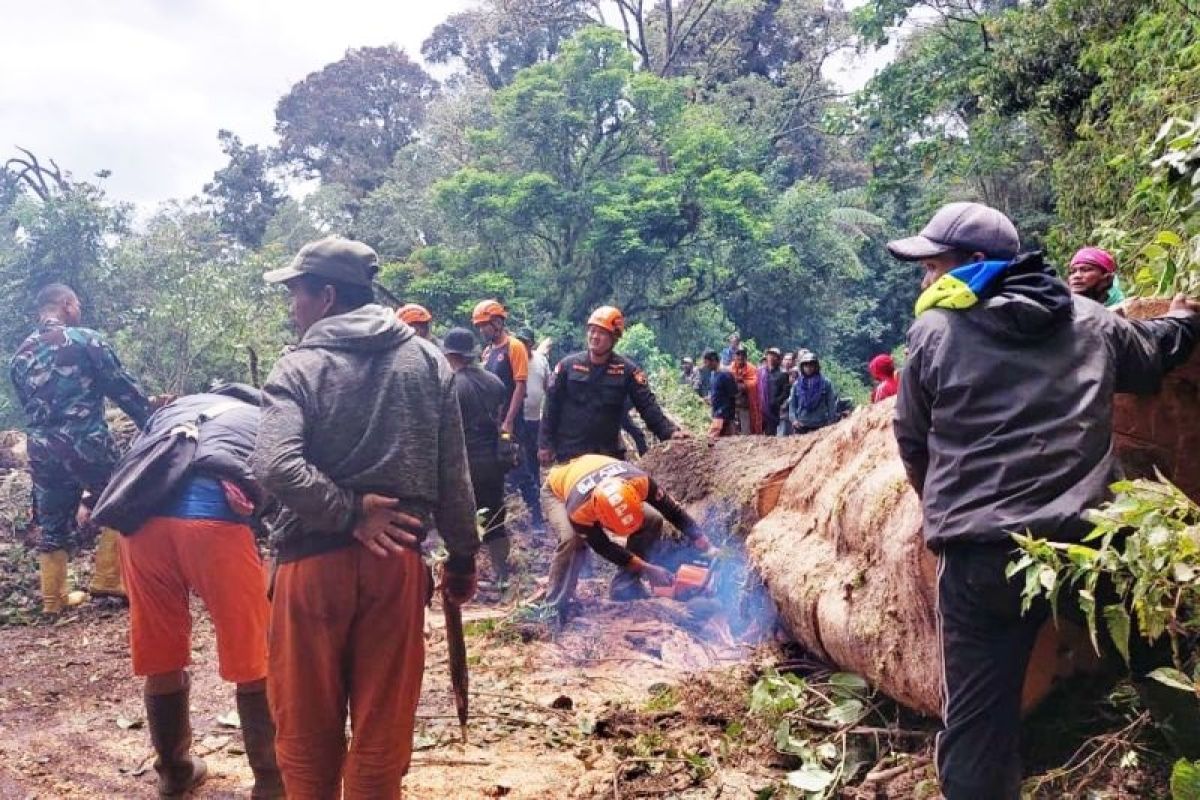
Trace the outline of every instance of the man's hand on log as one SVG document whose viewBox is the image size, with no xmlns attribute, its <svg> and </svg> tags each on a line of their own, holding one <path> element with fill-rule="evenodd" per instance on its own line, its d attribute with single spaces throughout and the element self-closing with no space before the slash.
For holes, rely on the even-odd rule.
<svg viewBox="0 0 1200 800">
<path fill-rule="evenodd" d="M 1170 306 L 1170 312 L 1183 311 L 1193 314 L 1200 314 L 1200 301 L 1187 297 L 1184 293 L 1179 293 L 1174 297 Z"/>
<path fill-rule="evenodd" d="M 353 531 L 354 537 L 374 555 L 381 557 L 402 553 L 406 547 L 411 550 L 419 549 L 422 524 L 418 518 L 397 510 L 400 503 L 398 499 L 376 494 L 364 494 L 361 503 L 361 515 Z"/>
</svg>

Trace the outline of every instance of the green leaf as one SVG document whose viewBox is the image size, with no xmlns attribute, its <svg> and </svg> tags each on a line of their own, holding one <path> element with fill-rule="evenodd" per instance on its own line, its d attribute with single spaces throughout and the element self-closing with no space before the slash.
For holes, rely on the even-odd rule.
<svg viewBox="0 0 1200 800">
<path fill-rule="evenodd" d="M 775 749 L 781 752 L 786 752 L 788 744 L 791 738 L 791 724 L 789 720 L 785 719 L 778 724 L 774 733 L 774 741 Z"/>
<path fill-rule="evenodd" d="M 1118 603 L 1103 607 L 1103 614 L 1108 630 L 1116 648 L 1127 665 L 1129 661 L 1129 642 L 1131 623 L 1128 612 L 1124 606 Z"/>
<path fill-rule="evenodd" d="M 1169 247 L 1176 247 L 1183 245 L 1183 239 L 1175 232 L 1168 230 L 1163 230 L 1158 232 L 1154 239 L 1155 243 Z"/>
<path fill-rule="evenodd" d="M 855 699 L 844 699 L 834 704 L 826 713 L 826 718 L 833 722 L 843 726 L 855 724 L 864 714 L 865 706 L 862 701 Z"/>
<path fill-rule="evenodd" d="M 1161 667 L 1149 673 L 1148 677 L 1170 687 L 1183 691 L 1195 693 L 1197 688 L 1195 683 L 1188 678 L 1187 675 L 1174 668 L 1168 667 Z"/>
<path fill-rule="evenodd" d="M 1173 766 L 1170 782 L 1170 787 L 1172 800 L 1200 800 L 1200 762 L 1181 759 Z"/>
<path fill-rule="evenodd" d="M 807 792 L 823 792 L 832 784 L 835 779 L 834 773 L 811 764 L 806 764 L 801 769 L 788 773 L 787 782 L 789 786 Z"/>
<path fill-rule="evenodd" d="M 868 694 L 870 690 L 869 685 L 865 679 L 858 675 L 853 673 L 839 672 L 830 676 L 829 683 L 837 689 L 852 695 L 863 695 Z"/>
</svg>

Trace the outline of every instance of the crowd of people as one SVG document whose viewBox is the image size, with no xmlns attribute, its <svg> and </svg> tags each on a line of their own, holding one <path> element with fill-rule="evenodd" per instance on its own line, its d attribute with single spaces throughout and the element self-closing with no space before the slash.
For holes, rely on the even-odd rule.
<svg viewBox="0 0 1200 800">
<path fill-rule="evenodd" d="M 778 347 L 768 347 L 756 366 L 749 362 L 749 349 L 743 345 L 739 333 L 733 333 L 722 351 L 708 350 L 702 355 L 699 367 L 690 356 L 683 358 L 679 379 L 710 404 L 712 415 L 709 435 L 714 438 L 738 435 L 788 436 L 814 432 L 843 418 L 853 409 L 849 398 L 840 398 L 831 380 L 823 373 L 819 356 L 807 349 L 784 353 Z M 893 359 L 889 354 L 879 354 L 869 362 L 868 371 L 875 385 L 870 398 L 874 404 L 896 395 L 899 386 Z"/>
<path fill-rule="evenodd" d="M 129 596 L 132 670 L 144 679 L 144 697 L 161 798 L 184 797 L 204 780 L 208 769 L 190 750 L 190 593 L 198 594 L 214 620 L 220 676 L 234 685 L 257 798 L 397 797 L 409 762 L 424 663 L 423 615 L 436 587 L 424 556 L 434 531 L 447 552 L 436 588 L 447 605 L 462 606 L 476 596 L 476 552 L 486 549 L 497 588 L 504 588 L 511 567 L 505 489 L 523 498 L 535 537 L 550 532 L 556 547 L 543 599 L 567 619 L 588 551 L 616 565 L 609 597 L 633 602 L 674 579 L 655 559 L 668 522 L 700 559 L 716 556 L 716 548 L 685 508 L 625 452 L 632 411 L 658 440 L 691 438 L 660 407 L 644 370 L 614 349 L 627 325 L 620 309 L 602 305 L 585 320 L 585 348 L 551 364 L 531 329 L 510 333 L 508 310 L 498 298 L 479 301 L 466 325 L 433 336 L 434 315 L 416 303 L 391 311 L 373 302 L 378 259 L 367 244 L 331 237 L 305 245 L 289 264 L 263 277 L 286 288 L 299 342 L 283 353 L 261 389 L 234 384 L 179 398 L 147 398 L 101 334 L 81 326 L 82 304 L 69 286 L 49 285 L 37 297 L 37 327 L 14 355 L 9 373 L 27 417 L 44 612 L 57 615 L 67 602 L 67 553 L 86 524 L 101 525 L 94 592 Z M 1006 577 L 1010 532 L 1028 530 L 1072 542 L 1086 531 L 1084 511 L 1101 501 L 1117 473 L 1110 420 L 1114 391 L 1154 392 L 1163 374 L 1188 358 L 1200 333 L 1200 304 L 1179 296 L 1163 319 L 1132 322 L 1104 308 L 1119 296 L 1111 254 L 1086 247 L 1071 260 L 1067 284 L 1035 253 L 1023 253 L 1015 227 L 1000 211 L 975 203 L 953 203 L 940 210 L 920 234 L 888 244 L 897 260 L 920 263 L 925 273 L 902 369 L 883 353 L 868 363 L 875 403 L 896 396 L 895 431 L 903 464 L 925 510 L 925 541 L 938 557 L 938 635 L 946 699 L 936 759 L 943 793 L 949 800 L 1018 797 L 1020 683 L 1046 606 L 1022 614 L 1019 588 Z M 684 362 L 681 377 L 711 404 L 710 436 L 809 434 L 839 420 L 846 410 L 815 353 L 768 348 L 758 365 L 735 333 L 724 348 Z M 127 454 L 119 455 L 104 418 L 105 397 L 119 405 L 142 431 Z M 268 528 L 273 569 L 265 573 L 252 529 Z"/>
</svg>

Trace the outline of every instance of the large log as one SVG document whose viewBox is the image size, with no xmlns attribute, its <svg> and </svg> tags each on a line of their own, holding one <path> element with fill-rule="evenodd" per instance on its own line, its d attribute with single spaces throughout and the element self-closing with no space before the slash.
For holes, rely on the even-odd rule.
<svg viewBox="0 0 1200 800">
<path fill-rule="evenodd" d="M 891 430 L 893 407 L 891 402 L 859 411 L 846 421 L 814 434 L 782 440 L 760 437 L 670 443 L 649 453 L 643 463 L 663 486 L 683 499 L 695 512 L 744 535 L 747 552 L 778 608 L 781 624 L 796 641 L 840 668 L 857 672 L 885 693 L 913 709 L 932 715 L 939 714 L 941 686 L 935 615 L 935 558 L 922 546 L 920 504 L 906 481 Z M 1156 465 L 1194 497 L 1200 495 L 1200 436 L 1194 423 L 1200 413 L 1200 357 L 1198 353 L 1188 365 L 1169 376 L 1160 394 L 1150 398 L 1120 398 L 1114 420 L 1119 453 L 1129 472 L 1142 473 Z M 1025 707 L 1032 707 L 1047 694 L 1055 680 L 1095 666 L 1096 660 L 1083 633 L 1066 625 L 1061 632 L 1048 624 L 1040 635 L 1026 680 Z M 1136 303 L 1125 313 L 1143 318 L 1163 309 Z"/>
</svg>

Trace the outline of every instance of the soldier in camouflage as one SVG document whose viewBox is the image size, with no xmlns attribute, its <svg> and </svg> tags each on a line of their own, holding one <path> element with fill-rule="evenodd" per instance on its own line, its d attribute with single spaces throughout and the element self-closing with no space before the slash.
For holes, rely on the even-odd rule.
<svg viewBox="0 0 1200 800">
<path fill-rule="evenodd" d="M 151 403 L 122 366 L 110 345 L 95 331 L 77 326 L 81 318 L 81 305 L 74 291 L 63 284 L 52 284 L 42 289 L 37 298 L 38 328 L 20 344 L 10 363 L 10 376 L 19 401 L 28 418 L 28 453 L 33 484 L 34 520 L 41 530 L 40 559 L 43 606 L 46 613 L 57 613 L 65 606 L 67 549 L 74 541 L 76 514 L 85 490 L 95 499 L 104 487 L 119 456 L 104 417 L 104 397 L 110 398 L 142 429 L 151 413 Z M 95 576 L 91 588 L 93 594 L 123 595 L 117 551 L 118 533 L 105 529 L 97 542 Z"/>
</svg>

